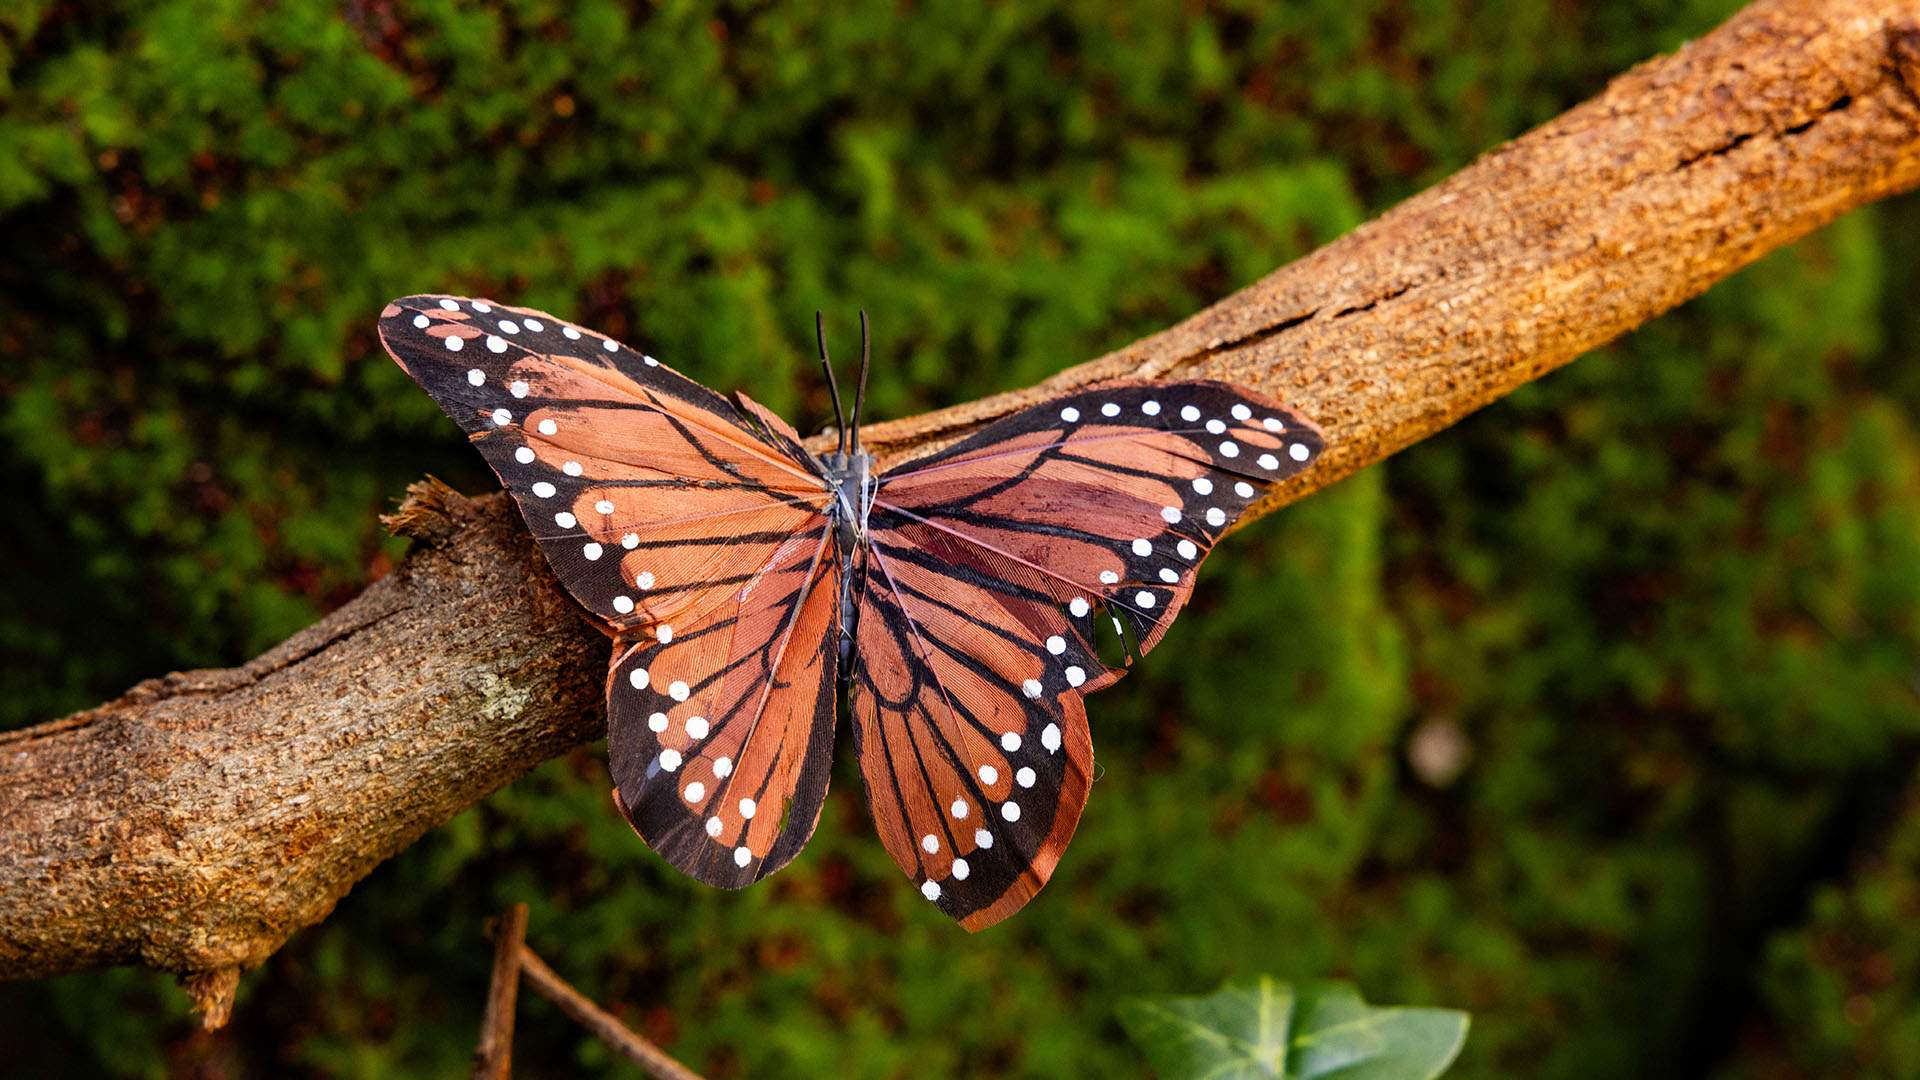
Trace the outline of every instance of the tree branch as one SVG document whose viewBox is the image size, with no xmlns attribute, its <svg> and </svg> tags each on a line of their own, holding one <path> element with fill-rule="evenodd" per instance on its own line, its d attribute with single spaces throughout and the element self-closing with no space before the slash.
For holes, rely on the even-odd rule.
<svg viewBox="0 0 1920 1080">
<path fill-rule="evenodd" d="M 482 1034 L 475 1052 L 472 1080 L 509 1080 L 517 998 L 529 908 L 524 902 L 511 905 L 495 922 L 493 929 L 495 950 L 488 996 L 483 1018 Z"/>
<path fill-rule="evenodd" d="M 1483 158 L 1451 180 L 1174 327 L 1028 389 L 869 429 L 868 438 L 884 462 L 931 446 L 1066 387 L 1121 377 L 1232 379 L 1290 401 L 1329 433 L 1324 462 L 1256 508 L 1265 511 L 1337 481 L 1667 310 L 1762 255 L 1861 205 L 1920 184 L 1920 0 L 1760 0 L 1708 37 L 1622 76 L 1598 98 Z M 559 590 L 501 496 L 469 500 L 430 482 L 416 487 L 394 526 L 420 542 L 397 571 L 315 626 L 241 668 L 152 679 L 100 708 L 0 737 L 0 975 L 21 978 L 131 961 L 182 974 L 211 1020 L 223 1017 L 238 969 L 259 963 L 298 929 L 322 919 L 354 882 L 426 831 L 551 756 L 599 735 L 607 648 Z"/>
</svg>

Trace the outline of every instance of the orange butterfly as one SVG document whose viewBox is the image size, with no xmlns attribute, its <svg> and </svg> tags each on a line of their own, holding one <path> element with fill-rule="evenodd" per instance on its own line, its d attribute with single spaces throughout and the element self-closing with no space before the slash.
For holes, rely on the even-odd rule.
<svg viewBox="0 0 1920 1080">
<path fill-rule="evenodd" d="M 852 423 L 834 454 L 812 455 L 790 426 L 742 394 L 731 401 L 618 342 L 535 310 L 432 294 L 395 300 L 381 314 L 384 347 L 468 433 L 509 491 L 562 584 L 615 641 L 607 688 L 609 754 L 616 803 L 646 843 L 686 873 L 718 887 L 741 888 L 785 866 L 813 833 L 827 788 L 839 692 L 846 691 L 869 806 L 885 848 L 931 902 L 973 931 L 1016 912 L 1044 885 L 1072 835 L 1088 793 L 1093 757 L 1082 697 L 1111 683 L 1158 641 L 1189 595 L 1195 571 L 1217 538 L 1266 488 L 1310 466 L 1324 446 L 1316 426 L 1269 399 L 1220 382 L 1114 382 L 1073 391 L 995 422 L 946 449 L 875 474 L 857 439 L 865 360 Z"/>
</svg>

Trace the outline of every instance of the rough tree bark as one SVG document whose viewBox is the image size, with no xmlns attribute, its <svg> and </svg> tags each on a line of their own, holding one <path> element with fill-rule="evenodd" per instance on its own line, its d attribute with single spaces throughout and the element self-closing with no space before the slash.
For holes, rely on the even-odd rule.
<svg viewBox="0 0 1920 1080">
<path fill-rule="evenodd" d="M 1852 208 L 1920 184 L 1920 0 L 1760 0 L 1708 37 L 1620 77 L 1601 96 L 1485 157 L 1446 183 L 1170 329 L 1024 390 L 869 429 L 883 460 L 915 452 L 1062 388 L 1117 376 L 1212 377 L 1245 382 L 1289 401 L 1326 428 L 1330 448 L 1321 465 L 1259 508 L 1265 511 L 1341 479 L 1699 293 L 1715 281 Z M 33 977 L 108 964 L 139 963 L 182 975 L 211 1026 L 224 1020 L 239 970 L 259 963 L 296 931 L 323 918 L 355 881 L 428 830 L 551 756 L 599 735 L 606 644 L 574 614 L 499 496 L 470 499 L 423 484 L 395 525 L 419 544 L 394 573 L 318 624 L 243 667 L 151 679 L 102 707 L 0 738 L 0 976 Z"/>
</svg>

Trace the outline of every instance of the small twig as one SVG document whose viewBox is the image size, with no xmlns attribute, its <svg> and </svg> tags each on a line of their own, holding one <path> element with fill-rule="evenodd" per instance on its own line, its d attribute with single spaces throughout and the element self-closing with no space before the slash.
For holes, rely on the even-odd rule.
<svg viewBox="0 0 1920 1080">
<path fill-rule="evenodd" d="M 522 944 L 519 959 L 522 973 L 531 985 L 573 1019 L 640 1066 L 657 1080 L 702 1080 L 699 1075 L 677 1061 L 655 1044 L 636 1033 L 569 985 L 529 948 Z"/>
<path fill-rule="evenodd" d="M 512 1043 L 520 970 L 528 912 L 526 903 L 511 905 L 499 918 L 494 929 L 495 949 L 490 989 L 480 1038 L 474 1057 L 473 1080 L 506 1080 L 510 1076 Z"/>
</svg>

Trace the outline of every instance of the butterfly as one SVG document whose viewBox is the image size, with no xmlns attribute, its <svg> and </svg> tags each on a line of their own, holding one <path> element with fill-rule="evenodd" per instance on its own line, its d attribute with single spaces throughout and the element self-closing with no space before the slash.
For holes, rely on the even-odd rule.
<svg viewBox="0 0 1920 1080">
<path fill-rule="evenodd" d="M 1267 488 L 1311 466 L 1324 447 L 1320 429 L 1274 400 L 1222 382 L 1111 382 L 1074 389 L 1000 419 L 939 450 L 876 472 L 858 437 L 869 345 L 863 312 L 861 374 L 848 427 L 822 333 L 819 347 L 836 413 L 837 449 L 816 456 L 787 423 L 742 393 L 728 399 L 617 340 L 535 310 L 462 297 L 420 294 L 387 304 L 378 323 L 384 348 L 467 433 L 509 492 L 562 585 L 614 643 L 605 692 L 613 800 L 640 838 L 681 871 L 716 887 L 743 888 L 788 864 L 812 835 L 827 791 L 836 722 L 844 696 L 869 808 L 884 847 L 927 899 L 972 931 L 1017 912 L 1049 879 L 1080 818 L 1092 777 L 1092 744 L 1082 698 L 1111 684 L 1157 643 L 1189 596 L 1196 570 L 1217 539 Z"/>
</svg>

